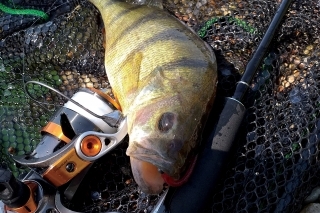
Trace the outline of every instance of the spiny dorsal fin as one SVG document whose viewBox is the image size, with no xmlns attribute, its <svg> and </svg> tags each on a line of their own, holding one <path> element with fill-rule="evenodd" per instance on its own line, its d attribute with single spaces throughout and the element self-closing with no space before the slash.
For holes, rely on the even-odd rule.
<svg viewBox="0 0 320 213">
<path fill-rule="evenodd" d="M 161 0 L 127 0 L 125 1 L 131 4 L 145 5 L 149 6 L 158 7 L 158 8 L 163 9 L 163 1 Z"/>
</svg>

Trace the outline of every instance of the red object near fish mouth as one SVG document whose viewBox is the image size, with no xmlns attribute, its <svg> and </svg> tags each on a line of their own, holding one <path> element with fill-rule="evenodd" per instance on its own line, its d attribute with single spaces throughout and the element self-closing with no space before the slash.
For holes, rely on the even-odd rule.
<svg viewBox="0 0 320 213">
<path fill-rule="evenodd" d="M 174 187 L 178 187 L 186 183 L 190 177 L 194 169 L 197 159 L 198 155 L 196 155 L 190 159 L 191 164 L 182 177 L 178 180 L 175 179 L 165 173 L 161 174 L 161 175 L 167 185 Z"/>
</svg>

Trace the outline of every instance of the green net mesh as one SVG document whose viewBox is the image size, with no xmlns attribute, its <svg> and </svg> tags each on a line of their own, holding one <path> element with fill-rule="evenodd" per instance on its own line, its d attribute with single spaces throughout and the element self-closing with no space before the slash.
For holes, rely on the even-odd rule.
<svg viewBox="0 0 320 213">
<path fill-rule="evenodd" d="M 248 111 L 242 125 L 241 133 L 235 143 L 233 154 L 212 197 L 208 212 L 299 212 L 307 195 L 319 182 L 319 119 L 320 115 L 319 82 L 319 55 L 320 5 L 317 1 L 295 0 L 290 7 L 251 85 L 251 91 L 245 102 Z M 81 87 L 110 88 L 104 68 L 103 25 L 98 11 L 87 1 L 17 0 L 2 2 L 5 6 L 20 13 L 16 15 L 10 11 L 0 12 L 0 139 L 1 161 L 6 162 L 16 176 L 26 169 L 17 167 L 10 159 L 9 154 L 26 154 L 33 150 L 41 138 L 39 131 L 46 123 L 51 116 L 64 102 L 58 95 L 44 88 L 32 84 L 27 88 L 39 102 L 34 102 L 24 93 L 24 82 L 31 80 L 41 81 L 54 87 L 70 97 Z M 247 64 L 270 23 L 281 1 L 271 0 L 166 0 L 164 4 L 165 9 L 197 31 L 200 37 L 211 45 L 217 55 L 219 78 L 216 106 L 222 106 L 224 98 L 232 95 L 237 81 L 241 78 Z M 129 212 L 150 212 L 160 196 L 143 195 L 133 180 L 128 159 L 125 153 L 127 143 L 123 143 L 120 147 L 94 164 L 82 187 L 83 192 L 76 203 L 64 200 L 64 204 L 75 211 L 92 212 L 114 211 Z M 44 17 L 42 11 L 49 16 Z"/>
</svg>

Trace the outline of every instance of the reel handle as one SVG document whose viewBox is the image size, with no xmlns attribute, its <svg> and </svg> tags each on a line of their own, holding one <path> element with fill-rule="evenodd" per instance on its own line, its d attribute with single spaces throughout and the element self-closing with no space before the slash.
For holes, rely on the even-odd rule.
<svg viewBox="0 0 320 213">
<path fill-rule="evenodd" d="M 35 212 L 37 208 L 37 204 L 35 200 L 33 191 L 34 187 L 31 187 L 15 178 L 10 170 L 2 168 L 0 168 L 0 200 L 5 204 L 5 208 L 11 212 L 24 213 L 30 213 Z"/>
<path fill-rule="evenodd" d="M 26 185 L 22 182 L 18 180 L 13 176 L 12 172 L 6 169 L 2 168 L 0 168 L 0 198 L 8 207 L 12 208 L 16 208 L 21 206 L 25 204 L 28 200 L 30 196 L 30 191 L 27 185 Z"/>
</svg>

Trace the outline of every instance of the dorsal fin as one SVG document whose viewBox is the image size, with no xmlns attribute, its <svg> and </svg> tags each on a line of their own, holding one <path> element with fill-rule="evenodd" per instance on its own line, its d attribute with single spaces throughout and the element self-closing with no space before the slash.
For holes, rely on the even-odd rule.
<svg viewBox="0 0 320 213">
<path fill-rule="evenodd" d="M 161 0 L 127 0 L 125 1 L 131 4 L 145 5 L 150 6 L 156 7 L 162 9 L 163 9 L 163 1 Z"/>
</svg>

